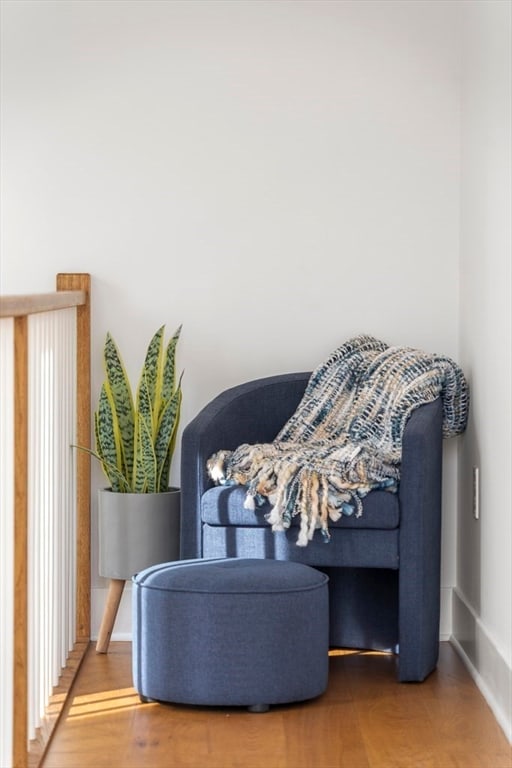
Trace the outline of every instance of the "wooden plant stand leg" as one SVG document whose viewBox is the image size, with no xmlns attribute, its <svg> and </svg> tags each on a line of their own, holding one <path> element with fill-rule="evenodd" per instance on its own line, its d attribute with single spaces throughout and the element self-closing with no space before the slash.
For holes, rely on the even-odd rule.
<svg viewBox="0 0 512 768">
<path fill-rule="evenodd" d="M 97 640 L 96 649 L 96 653 L 107 653 L 116 617 L 123 592 L 125 584 L 125 580 L 121 579 L 110 579 L 109 589 Z"/>
</svg>

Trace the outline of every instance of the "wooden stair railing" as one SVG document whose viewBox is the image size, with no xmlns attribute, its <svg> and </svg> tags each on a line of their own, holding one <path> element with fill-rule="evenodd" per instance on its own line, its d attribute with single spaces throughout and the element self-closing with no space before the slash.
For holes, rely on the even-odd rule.
<svg viewBox="0 0 512 768">
<path fill-rule="evenodd" d="M 85 446 L 90 446 L 90 278 L 88 274 L 68 273 L 57 275 L 55 293 L 21 296 L 0 297 L 0 318 L 13 318 L 14 414 L 13 440 L 14 472 L 14 568 L 13 579 L 14 601 L 12 749 L 12 768 L 28 768 L 41 763 L 75 676 L 90 641 L 90 461 L 87 453 L 76 451 L 76 560 L 75 631 L 74 644 L 59 678 L 59 685 L 48 702 L 42 725 L 37 729 L 36 738 L 29 742 L 28 721 L 29 693 L 29 649 L 28 645 L 29 611 L 29 553 L 28 549 L 29 527 L 29 481 L 28 462 L 30 417 L 29 408 L 29 316 L 40 312 L 51 312 L 76 307 L 76 443 Z"/>
</svg>

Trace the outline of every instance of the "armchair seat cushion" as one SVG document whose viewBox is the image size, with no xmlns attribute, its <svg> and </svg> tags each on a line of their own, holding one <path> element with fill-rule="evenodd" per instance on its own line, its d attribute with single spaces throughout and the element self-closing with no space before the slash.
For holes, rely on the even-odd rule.
<svg viewBox="0 0 512 768">
<path fill-rule="evenodd" d="M 271 505 L 267 502 L 263 505 L 253 510 L 244 508 L 245 494 L 245 488 L 238 486 L 220 486 L 207 490 L 201 497 L 201 516 L 202 522 L 212 526 L 233 526 L 256 527 L 269 526 L 264 516 L 271 511 Z M 392 530 L 399 526 L 399 503 L 397 494 L 386 491 L 377 490 L 370 493 L 363 499 L 363 514 L 359 518 L 354 514 L 350 516 L 343 515 L 337 522 L 329 521 L 330 530 L 338 528 L 370 529 Z M 299 527 L 300 519 L 298 515 L 292 518 L 292 527 Z"/>
</svg>

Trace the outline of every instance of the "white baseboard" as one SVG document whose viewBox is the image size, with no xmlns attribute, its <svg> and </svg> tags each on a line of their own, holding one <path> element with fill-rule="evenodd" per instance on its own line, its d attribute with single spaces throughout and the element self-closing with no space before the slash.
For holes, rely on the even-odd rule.
<svg viewBox="0 0 512 768">
<path fill-rule="evenodd" d="M 452 587 L 442 587 L 440 595 L 440 641 L 447 641 L 450 639 L 452 632 Z"/>
<path fill-rule="evenodd" d="M 512 744 L 512 666 L 500 651 L 477 615 L 460 591 L 454 587 L 452 600 L 453 606 L 453 632 L 450 641 L 460 656 L 508 739 Z"/>
</svg>

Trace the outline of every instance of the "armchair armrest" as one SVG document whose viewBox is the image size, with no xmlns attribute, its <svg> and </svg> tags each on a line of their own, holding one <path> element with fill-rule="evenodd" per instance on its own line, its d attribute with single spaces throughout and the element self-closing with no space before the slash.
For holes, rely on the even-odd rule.
<svg viewBox="0 0 512 768">
<path fill-rule="evenodd" d="M 425 515 L 431 520 L 440 509 L 441 503 L 442 437 L 442 402 L 439 398 L 433 402 L 421 406 L 414 411 L 407 422 L 403 433 L 401 473 L 399 492 L 401 512 L 401 526 L 419 525 L 421 517 Z M 410 519 L 409 510 L 413 510 L 413 519 Z"/>
<path fill-rule="evenodd" d="M 405 429 L 402 444 L 402 461 L 399 491 L 400 506 L 399 581 L 400 626 L 399 635 L 400 656 L 399 677 L 400 681 L 423 680 L 436 665 L 439 645 L 440 565 L 442 465 L 442 402 L 438 399 L 413 411 Z"/>
<path fill-rule="evenodd" d="M 268 377 L 241 384 L 225 391 L 204 407 L 185 429 L 182 437 L 181 462 L 181 558 L 194 558 L 202 556 L 200 505 L 201 496 L 211 483 L 206 470 L 207 459 L 215 452 L 222 449 L 232 450 L 242 443 L 262 443 L 271 442 L 299 404 L 310 376 L 309 371 Z"/>
</svg>

